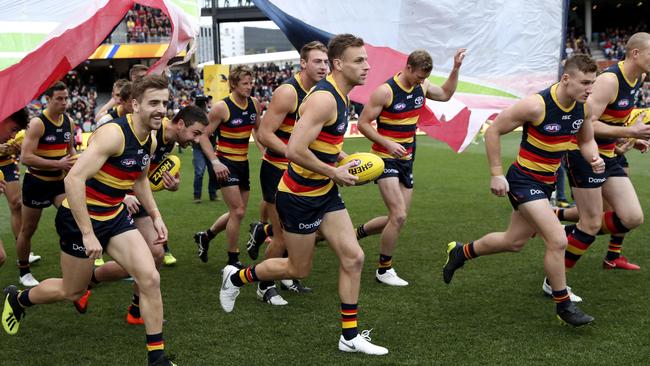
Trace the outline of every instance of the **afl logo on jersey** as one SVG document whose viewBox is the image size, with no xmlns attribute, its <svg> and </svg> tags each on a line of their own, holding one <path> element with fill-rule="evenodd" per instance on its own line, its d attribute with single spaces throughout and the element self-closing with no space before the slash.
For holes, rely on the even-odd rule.
<svg viewBox="0 0 650 366">
<path fill-rule="evenodd" d="M 399 111 L 400 111 L 406 108 L 406 104 L 404 103 L 399 103 L 394 106 L 394 110 Z"/>
<path fill-rule="evenodd" d="M 552 124 L 545 125 L 543 128 L 546 132 L 553 133 L 559 132 L 561 129 L 561 125 L 560 125 L 556 123 L 550 123 Z"/>
<path fill-rule="evenodd" d="M 233 126 L 237 126 L 242 124 L 243 122 L 244 121 L 240 118 L 238 118 L 233 120 L 232 119 L 231 123 Z"/>
<path fill-rule="evenodd" d="M 135 165 L 136 165 L 137 161 L 136 163 L 135 159 L 129 158 L 125 158 L 127 159 L 123 159 L 119 162 L 125 167 L 131 167 Z"/>
<path fill-rule="evenodd" d="M 618 106 L 623 108 L 628 106 L 629 104 L 629 100 L 627 99 L 621 99 L 617 104 Z"/>
<path fill-rule="evenodd" d="M 56 140 L 56 136 L 54 135 L 49 135 L 44 138 L 44 140 L 47 142 L 55 142 Z"/>
<path fill-rule="evenodd" d="M 422 105 L 424 101 L 424 97 L 420 96 L 418 96 L 415 100 L 415 102 L 414 100 L 416 106 L 420 106 Z"/>
</svg>

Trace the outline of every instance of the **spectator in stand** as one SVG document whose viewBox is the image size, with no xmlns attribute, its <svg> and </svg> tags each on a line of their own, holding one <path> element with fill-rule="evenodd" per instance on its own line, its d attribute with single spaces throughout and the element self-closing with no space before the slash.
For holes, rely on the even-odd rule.
<svg viewBox="0 0 650 366">
<path fill-rule="evenodd" d="M 217 193 L 218 187 L 217 179 L 211 164 L 208 159 L 202 151 L 199 144 L 194 143 L 192 147 L 193 152 L 194 182 L 193 186 L 194 190 L 194 203 L 200 203 L 202 194 L 203 182 L 203 178 L 207 167 L 208 177 L 208 192 L 211 201 L 219 200 Z M 204 110 L 208 113 L 211 107 L 211 98 L 197 95 L 195 105 Z M 208 137 L 214 148 L 216 142 L 214 134 Z"/>
<path fill-rule="evenodd" d="M 170 37 L 171 33 L 171 23 L 165 14 L 160 9 L 156 9 L 136 4 L 128 13 L 123 21 L 126 25 L 127 31 L 126 37 L 128 42 L 162 42 L 164 37 Z"/>
</svg>

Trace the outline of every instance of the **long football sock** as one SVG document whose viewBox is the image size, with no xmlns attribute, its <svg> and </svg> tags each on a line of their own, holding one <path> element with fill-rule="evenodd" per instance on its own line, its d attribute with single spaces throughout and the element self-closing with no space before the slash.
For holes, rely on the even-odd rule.
<svg viewBox="0 0 650 366">
<path fill-rule="evenodd" d="M 552 291 L 552 295 L 553 299 L 556 304 L 556 308 L 558 312 L 559 311 L 563 310 L 572 303 L 570 301 L 570 296 L 566 287 L 562 290 L 558 291 Z"/>
<path fill-rule="evenodd" d="M 128 309 L 130 315 L 135 318 L 140 318 L 141 314 L 139 306 L 139 296 L 133 293 L 132 298 L 132 302 Z"/>
<path fill-rule="evenodd" d="M 20 276 L 21 277 L 27 274 L 31 273 L 29 261 L 20 261 L 19 259 L 18 264 L 18 265 Z"/>
<path fill-rule="evenodd" d="M 230 251 L 226 254 L 228 254 L 228 260 L 227 264 L 230 265 L 234 265 L 238 264 L 239 260 L 239 252 L 230 252 Z"/>
<path fill-rule="evenodd" d="M 582 231 L 575 227 L 571 233 L 567 237 L 568 243 L 567 247 L 565 251 L 565 267 L 569 269 L 573 268 L 581 257 L 587 250 L 591 244 L 595 241 L 596 237 L 588 234 Z"/>
<path fill-rule="evenodd" d="M 29 293 L 31 289 L 32 288 L 27 289 L 19 292 L 17 298 L 19 305 L 23 307 L 24 308 L 30 307 L 34 305 L 29 298 Z"/>
<path fill-rule="evenodd" d="M 350 340 L 356 337 L 358 333 L 357 322 L 357 304 L 349 304 L 341 303 L 341 314 L 342 334 L 345 340 Z"/>
<path fill-rule="evenodd" d="M 257 281 L 259 281 L 255 270 L 255 266 L 251 266 L 240 270 L 231 275 L 230 279 L 233 284 L 238 287 L 244 286 L 245 284 Z"/>
<path fill-rule="evenodd" d="M 474 241 L 471 241 L 471 242 L 464 244 L 462 248 L 463 252 L 463 255 L 466 260 L 474 259 L 479 256 L 475 251 L 474 248 Z"/>
<path fill-rule="evenodd" d="M 383 274 L 385 273 L 392 268 L 392 256 L 388 256 L 386 255 L 380 254 L 379 258 L 378 271 L 379 274 Z"/>
<path fill-rule="evenodd" d="M 150 364 L 158 360 L 164 356 L 164 344 L 162 332 L 161 333 L 153 334 L 152 335 L 148 334 L 146 336 L 146 343 L 148 354 L 148 360 Z"/>
<path fill-rule="evenodd" d="M 267 224 L 269 223 L 265 224 L 264 225 L 263 230 L 267 237 L 273 237 L 273 229 L 272 224 Z"/>
<path fill-rule="evenodd" d="M 356 234 L 357 240 L 367 237 L 368 235 L 365 230 L 364 228 L 364 224 L 363 224 L 356 228 Z"/>
<path fill-rule="evenodd" d="M 611 261 L 615 260 L 620 257 L 623 243 L 625 237 L 621 236 L 611 235 L 607 253 L 606 258 L 607 261 Z"/>
<path fill-rule="evenodd" d="M 616 213 L 612 211 L 608 211 L 603 214 L 603 221 L 601 227 L 601 229 L 598 234 L 622 234 L 631 231 L 627 228 L 626 228 Z"/>
</svg>

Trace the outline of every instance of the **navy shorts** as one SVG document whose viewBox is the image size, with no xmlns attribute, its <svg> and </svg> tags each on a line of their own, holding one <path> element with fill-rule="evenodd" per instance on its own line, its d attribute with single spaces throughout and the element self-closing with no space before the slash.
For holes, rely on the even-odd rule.
<svg viewBox="0 0 650 366">
<path fill-rule="evenodd" d="M 278 185 L 285 171 L 285 170 L 279 168 L 265 160 L 263 160 L 261 164 L 260 173 L 260 182 L 262 191 L 263 199 L 266 202 L 273 204 L 275 203 Z"/>
<path fill-rule="evenodd" d="M 85 247 L 82 239 L 82 235 L 72 214 L 71 210 L 62 206 L 58 209 L 55 221 L 55 226 L 60 238 L 60 246 L 62 251 L 72 256 L 80 258 L 89 258 L 85 253 Z M 93 230 L 100 244 L 105 252 L 111 238 L 125 232 L 137 229 L 134 225 L 134 221 L 129 215 L 124 205 L 121 212 L 113 218 L 105 221 L 96 220 L 91 218 Z"/>
<path fill-rule="evenodd" d="M 384 178 L 393 177 L 398 177 L 400 184 L 407 188 L 412 189 L 414 185 L 413 174 L 413 159 L 406 160 L 396 159 L 383 159 L 385 165 L 383 173 L 376 179 L 379 180 Z"/>
<path fill-rule="evenodd" d="M 620 155 L 617 155 L 617 159 L 619 164 L 622 168 L 629 168 L 629 163 L 624 154 Z"/>
<path fill-rule="evenodd" d="M 555 186 L 541 182 L 526 174 L 514 165 L 511 165 L 506 175 L 509 187 L 508 197 L 513 208 L 517 210 L 519 205 L 527 202 L 544 199 L 549 201 Z"/>
<path fill-rule="evenodd" d="M 598 174 L 594 173 L 591 166 L 582 156 L 579 150 L 572 150 L 567 153 L 566 158 L 567 162 L 566 166 L 568 174 L 570 186 L 577 188 L 599 188 L 605 183 L 607 178 L 612 177 L 627 177 L 627 175 L 620 164 L 617 157 L 611 158 L 601 156 L 603 159 L 606 165 L 604 173 Z"/>
<path fill-rule="evenodd" d="M 52 181 L 45 181 L 35 177 L 31 174 L 28 173 L 24 175 L 23 182 L 22 197 L 23 205 L 32 208 L 42 209 L 48 207 L 54 203 L 55 197 L 65 193 L 64 180 Z"/>
<path fill-rule="evenodd" d="M 345 209 L 344 203 L 340 196 L 336 184 L 333 188 L 324 195 L 314 197 L 304 196 L 300 196 L 290 193 L 278 191 L 276 197 L 276 205 L 280 220 L 285 231 L 297 234 L 309 234 L 317 231 L 326 213 Z"/>
<path fill-rule="evenodd" d="M 218 183 L 220 187 L 239 186 L 240 190 L 245 191 L 250 191 L 250 186 L 249 165 L 248 161 L 235 161 L 222 157 L 218 157 L 221 163 L 225 165 L 229 170 L 230 174 L 226 180 L 219 180 Z"/>
<path fill-rule="evenodd" d="M 4 179 L 7 183 L 20 180 L 19 179 L 19 168 L 17 163 L 15 162 L 2 166 L 0 166 L 0 172 L 1 170 L 4 176 Z"/>
<path fill-rule="evenodd" d="M 148 213 L 141 204 L 138 204 L 139 211 L 137 213 L 133 214 L 129 214 L 131 218 L 135 219 L 140 218 L 142 218 L 150 216 Z"/>
</svg>

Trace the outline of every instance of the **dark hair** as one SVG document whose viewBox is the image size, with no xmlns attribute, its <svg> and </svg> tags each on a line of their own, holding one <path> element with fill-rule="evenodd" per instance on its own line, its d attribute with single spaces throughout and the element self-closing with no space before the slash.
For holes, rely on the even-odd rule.
<svg viewBox="0 0 650 366">
<path fill-rule="evenodd" d="M 58 81 L 53 84 L 45 91 L 45 95 L 49 97 L 52 97 L 55 91 L 62 91 L 67 90 L 67 86 L 62 81 Z"/>
<path fill-rule="evenodd" d="M 362 38 L 355 36 L 351 34 L 339 34 L 332 38 L 329 42 L 327 47 L 328 49 L 328 56 L 331 66 L 334 59 L 340 59 L 346 49 L 350 47 L 360 47 L 364 46 L 364 42 Z"/>
<path fill-rule="evenodd" d="M 206 96 L 200 95 L 195 98 L 194 105 L 204 110 L 208 110 L 207 109 L 208 98 Z"/>
<path fill-rule="evenodd" d="M 133 83 L 126 81 L 126 82 L 122 84 L 119 94 L 120 94 L 120 98 L 122 101 L 129 102 L 131 99 Z"/>
<path fill-rule="evenodd" d="M 162 90 L 160 89 L 168 90 L 169 86 L 168 78 L 164 75 L 147 75 L 142 78 L 137 80 L 132 83 L 131 94 L 131 98 L 141 102 L 143 97 L 146 90 L 151 89 Z"/>
<path fill-rule="evenodd" d="M 27 126 L 29 122 L 29 114 L 27 108 L 23 108 L 13 113 L 9 118 L 10 119 L 16 123 L 21 129 L 25 129 Z"/>
<path fill-rule="evenodd" d="M 195 123 L 199 123 L 205 126 L 207 126 L 209 122 L 205 110 L 195 105 L 189 105 L 179 110 L 179 111 L 173 118 L 172 123 L 178 123 L 182 119 L 184 123 L 185 127 L 189 127 Z"/>
<path fill-rule="evenodd" d="M 433 67 L 432 57 L 430 55 L 427 51 L 422 49 L 418 49 L 409 54 L 407 61 L 407 65 L 409 65 L 413 71 L 420 70 L 428 73 L 432 71 Z"/>
<path fill-rule="evenodd" d="M 251 69 L 247 66 L 243 65 L 238 65 L 230 69 L 229 76 L 229 81 L 231 89 L 238 84 L 241 79 L 245 76 L 248 76 L 253 77 L 253 73 Z"/>
<path fill-rule="evenodd" d="M 137 73 L 141 71 L 147 71 L 148 69 L 149 68 L 145 65 L 141 64 L 135 64 L 137 65 L 133 65 L 129 72 L 129 78 L 131 81 L 135 81 L 134 78 L 136 74 Z"/>
<path fill-rule="evenodd" d="M 322 42 L 318 41 L 313 41 L 306 44 L 301 48 L 300 53 L 300 59 L 307 61 L 308 61 L 309 52 L 313 50 L 318 50 L 323 52 L 327 54 L 328 50 L 327 48 Z"/>
<path fill-rule="evenodd" d="M 564 73 L 570 74 L 576 70 L 578 70 L 584 73 L 593 73 L 597 72 L 598 68 L 596 63 L 589 55 L 583 54 L 574 54 L 565 60 L 564 67 Z"/>
</svg>

